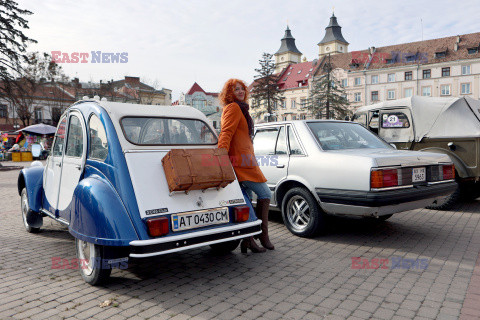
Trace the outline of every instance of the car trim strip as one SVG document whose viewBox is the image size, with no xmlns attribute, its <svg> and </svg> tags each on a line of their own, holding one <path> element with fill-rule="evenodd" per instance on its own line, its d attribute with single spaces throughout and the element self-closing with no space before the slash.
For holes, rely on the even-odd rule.
<svg viewBox="0 0 480 320">
<path fill-rule="evenodd" d="M 192 237 L 188 239 L 187 238 L 174 240 L 168 238 L 174 238 L 172 237 L 166 238 L 161 240 L 169 240 L 159 243 L 142 246 L 130 246 L 130 257 L 144 257 L 163 254 L 207 245 L 226 241 L 235 240 L 262 233 L 261 232 L 260 224 L 256 225 L 231 231 L 226 231 L 213 234 L 205 234 L 201 236 Z M 140 241 L 131 241 L 135 243 Z"/>
<path fill-rule="evenodd" d="M 62 218 L 58 218 L 53 214 L 47 210 L 42 208 L 40 211 L 48 216 L 53 219 L 65 225 L 69 226 L 69 222 L 66 220 Z"/>
</svg>

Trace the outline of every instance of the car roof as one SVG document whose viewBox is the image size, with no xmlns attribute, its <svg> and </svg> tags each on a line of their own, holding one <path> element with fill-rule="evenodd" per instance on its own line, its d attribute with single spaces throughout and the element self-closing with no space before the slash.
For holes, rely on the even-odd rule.
<svg viewBox="0 0 480 320">
<path fill-rule="evenodd" d="M 323 119 L 312 119 L 308 120 L 297 120 L 270 122 L 265 122 L 257 124 L 255 124 L 255 127 L 261 127 L 274 125 L 293 124 L 300 123 L 319 122 L 323 122 L 344 123 L 351 123 L 356 124 L 356 122 L 354 122 L 343 120 Z"/>
</svg>

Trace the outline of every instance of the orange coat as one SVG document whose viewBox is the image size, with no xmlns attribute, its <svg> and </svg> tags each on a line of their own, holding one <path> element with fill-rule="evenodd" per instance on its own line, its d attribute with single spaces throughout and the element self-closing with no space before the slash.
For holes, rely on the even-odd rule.
<svg viewBox="0 0 480 320">
<path fill-rule="evenodd" d="M 218 148 L 224 148 L 227 150 L 235 172 L 239 181 L 265 182 L 267 181 L 255 160 L 253 144 L 250 137 L 247 122 L 241 110 L 240 106 L 236 103 L 232 103 L 225 106 L 223 109 L 221 120 L 221 130 L 218 142 Z"/>
</svg>

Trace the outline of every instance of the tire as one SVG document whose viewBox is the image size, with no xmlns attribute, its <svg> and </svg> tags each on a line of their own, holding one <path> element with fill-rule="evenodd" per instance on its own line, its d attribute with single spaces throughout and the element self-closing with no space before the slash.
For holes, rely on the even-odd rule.
<svg viewBox="0 0 480 320">
<path fill-rule="evenodd" d="M 237 248 L 240 242 L 240 240 L 232 240 L 230 241 L 224 242 L 210 245 L 212 251 L 218 254 L 226 254 L 230 252 L 231 252 Z"/>
<path fill-rule="evenodd" d="M 450 209 L 460 201 L 462 196 L 461 188 L 459 184 L 457 184 L 457 188 L 455 190 L 452 194 L 448 195 L 435 203 L 430 205 L 426 207 L 427 209 L 440 210 L 448 210 Z"/>
<path fill-rule="evenodd" d="M 380 221 L 385 221 L 392 217 L 394 215 L 392 214 L 387 214 L 389 215 L 385 215 L 378 217 L 379 222 Z"/>
<path fill-rule="evenodd" d="M 30 233 L 38 233 L 43 223 L 43 217 L 39 213 L 34 211 L 30 209 L 28 202 L 28 194 L 26 188 L 24 188 L 21 193 L 21 204 L 22 218 L 26 231 Z"/>
<path fill-rule="evenodd" d="M 101 284 L 106 282 L 110 276 L 111 272 L 111 266 L 105 263 L 104 257 L 103 250 L 102 246 L 80 240 L 76 238 L 75 241 L 77 256 L 79 260 L 79 269 L 82 276 L 85 282 L 94 286 Z"/>
<path fill-rule="evenodd" d="M 282 216 L 284 223 L 289 231 L 297 236 L 309 238 L 321 233 L 325 231 L 325 215 L 316 200 L 307 189 L 299 187 L 290 190 L 286 193 L 282 203 Z"/>
</svg>

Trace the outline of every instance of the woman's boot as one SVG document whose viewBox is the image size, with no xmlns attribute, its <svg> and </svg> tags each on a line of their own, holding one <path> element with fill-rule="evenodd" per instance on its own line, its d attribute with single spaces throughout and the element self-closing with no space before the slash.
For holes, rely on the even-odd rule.
<svg viewBox="0 0 480 320">
<path fill-rule="evenodd" d="M 257 199 L 256 210 L 256 214 L 258 219 L 261 219 L 262 223 L 261 224 L 261 228 L 262 232 L 259 236 L 260 241 L 263 247 L 270 250 L 274 250 L 274 246 L 270 241 L 268 233 L 268 219 L 270 199 Z"/>
<path fill-rule="evenodd" d="M 241 252 L 243 253 L 247 253 L 247 249 L 249 249 L 254 253 L 262 253 L 266 251 L 265 249 L 258 246 L 254 240 L 253 237 L 249 237 L 242 240 L 241 245 Z"/>
</svg>

